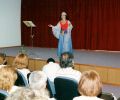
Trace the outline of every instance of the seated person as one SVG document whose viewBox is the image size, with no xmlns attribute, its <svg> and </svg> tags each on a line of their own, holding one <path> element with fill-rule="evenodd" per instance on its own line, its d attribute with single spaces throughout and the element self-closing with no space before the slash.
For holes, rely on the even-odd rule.
<svg viewBox="0 0 120 100">
<path fill-rule="evenodd" d="M 56 73 L 60 68 L 59 64 L 55 63 L 55 60 L 53 58 L 49 58 L 47 61 L 47 63 L 44 67 L 43 65 L 43 70 L 42 68 L 43 72 L 45 72 L 47 76 L 50 80 L 50 81 L 54 82 L 55 75 Z"/>
<path fill-rule="evenodd" d="M 81 96 L 76 97 L 72 100 L 104 100 L 97 97 L 102 91 L 102 85 L 99 74 L 97 72 L 90 70 L 92 71 L 86 71 L 82 73 L 78 88 L 78 90 L 81 95 Z"/>
<path fill-rule="evenodd" d="M 5 54 L 1 53 L 0 54 L 0 68 L 6 66 L 7 62 L 6 57 L 5 59 Z"/>
<path fill-rule="evenodd" d="M 18 54 L 14 60 L 13 62 L 13 66 L 25 76 L 25 77 L 27 81 L 27 74 L 31 72 L 30 71 L 28 68 L 28 64 L 29 60 L 28 62 L 28 56 L 25 54 L 21 54 L 23 53 L 19 54 Z"/>
<path fill-rule="evenodd" d="M 60 58 L 60 66 L 61 68 L 57 71 L 56 76 L 56 77 L 61 76 L 75 79 L 78 83 L 79 82 L 81 75 L 81 73 L 79 71 L 75 70 L 74 71 L 73 60 L 73 55 L 68 52 L 66 52 L 62 54 Z"/>
<path fill-rule="evenodd" d="M 19 88 L 16 86 L 14 86 L 14 84 L 17 78 L 17 74 L 15 69 L 12 68 L 12 66 L 7 66 L 0 69 L 0 89 L 7 91 L 8 93 L 12 93 L 13 92 L 17 89 Z"/>
<path fill-rule="evenodd" d="M 55 76 L 56 78 L 56 73 L 60 68 L 59 64 L 55 63 L 55 60 L 53 58 L 49 58 L 47 61 L 47 63 L 43 68 L 43 72 L 45 72 L 49 80 L 49 83 L 52 90 L 52 95 L 55 95 L 55 91 L 54 80 Z"/>
<path fill-rule="evenodd" d="M 38 97 L 45 97 L 49 100 L 50 99 L 50 100 L 54 100 L 54 98 L 51 99 L 48 97 L 50 97 L 49 94 L 49 93 L 46 87 L 47 77 L 45 73 L 41 71 L 35 71 L 31 73 L 29 77 L 29 84 L 31 89 L 32 87 L 32 90 L 36 93 L 34 94 Z"/>
<path fill-rule="evenodd" d="M 37 97 L 34 92 L 31 88 L 23 87 L 21 87 L 21 88 L 17 90 L 10 95 L 8 96 L 6 100 L 49 100 L 45 97 Z"/>
</svg>

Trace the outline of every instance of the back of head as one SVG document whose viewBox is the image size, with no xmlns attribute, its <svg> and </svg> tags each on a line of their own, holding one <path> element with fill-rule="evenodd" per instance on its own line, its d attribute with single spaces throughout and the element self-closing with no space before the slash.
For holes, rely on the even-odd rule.
<svg viewBox="0 0 120 100">
<path fill-rule="evenodd" d="M 52 58 L 48 58 L 47 63 L 51 62 L 55 63 L 55 60 Z"/>
<path fill-rule="evenodd" d="M 0 64 L 4 64 L 5 62 L 4 63 L 6 55 L 4 53 L 0 53 Z"/>
<path fill-rule="evenodd" d="M 36 98 L 35 94 L 32 89 L 24 87 L 21 87 L 21 88 L 17 90 L 13 93 L 8 96 L 6 100 L 38 100 L 34 98 Z M 39 100 L 40 100 L 40 99 L 39 98 Z"/>
<path fill-rule="evenodd" d="M 15 59 L 14 58 L 13 65 L 14 67 L 20 69 L 29 67 L 28 66 L 28 56 L 25 54 L 21 54 L 23 53 L 19 54 L 18 54 Z"/>
<path fill-rule="evenodd" d="M 14 84 L 17 78 L 17 74 L 15 68 L 14 70 L 12 66 L 7 66 L 0 69 L 0 89 L 6 90 L 7 91 L 11 91 L 9 90 L 13 87 L 11 86 L 14 86 Z"/>
<path fill-rule="evenodd" d="M 61 68 L 73 67 L 73 55 L 72 54 L 68 52 L 65 52 L 61 54 L 60 60 L 60 64 Z"/>
<path fill-rule="evenodd" d="M 35 90 L 45 89 L 46 87 L 47 77 L 45 73 L 41 71 L 35 71 L 31 73 L 29 77 L 29 83 L 31 88 Z"/>
<path fill-rule="evenodd" d="M 78 90 L 81 95 L 88 96 L 97 96 L 101 93 L 102 89 L 102 84 L 101 83 L 99 74 L 95 71 L 91 70 L 92 71 L 87 71 L 83 72 L 79 83 Z"/>
</svg>

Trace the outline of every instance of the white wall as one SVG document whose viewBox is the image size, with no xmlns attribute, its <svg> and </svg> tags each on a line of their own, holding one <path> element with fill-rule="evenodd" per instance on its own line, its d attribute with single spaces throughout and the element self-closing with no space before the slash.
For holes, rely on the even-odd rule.
<svg viewBox="0 0 120 100">
<path fill-rule="evenodd" d="M 5 47 L 16 46 L 20 46 L 21 44 L 21 0 L 0 0 L 0 47 Z"/>
</svg>

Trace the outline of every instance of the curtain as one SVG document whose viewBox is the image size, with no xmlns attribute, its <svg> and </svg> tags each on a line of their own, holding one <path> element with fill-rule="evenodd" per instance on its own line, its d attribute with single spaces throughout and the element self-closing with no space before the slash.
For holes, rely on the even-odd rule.
<svg viewBox="0 0 120 100">
<path fill-rule="evenodd" d="M 58 40 L 52 35 L 52 31 L 51 30 L 48 26 L 48 24 L 51 24 L 56 25 L 57 23 L 60 19 L 60 15 L 62 11 L 66 11 L 68 15 L 70 20 L 73 25 L 72 35 L 73 47 L 75 49 L 97 50 L 110 50 L 119 51 L 120 49 L 120 38 L 119 40 L 120 34 L 120 0 L 23 0 L 22 3 L 22 15 L 21 13 L 22 20 L 31 20 L 35 23 L 37 27 L 33 29 L 34 37 L 34 46 L 37 47 L 45 47 L 56 48 L 57 46 Z M 29 27 L 28 29 L 22 22 L 22 44 L 26 45 L 27 46 L 31 46 L 30 31 Z"/>
</svg>

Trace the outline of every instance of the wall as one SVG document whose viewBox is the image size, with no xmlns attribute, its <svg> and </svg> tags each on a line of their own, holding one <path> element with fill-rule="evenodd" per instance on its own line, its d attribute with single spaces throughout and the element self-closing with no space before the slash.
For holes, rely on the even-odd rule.
<svg viewBox="0 0 120 100">
<path fill-rule="evenodd" d="M 120 27 L 119 29 L 120 23 L 120 0 L 23 0 L 22 7 L 22 20 L 31 20 L 35 23 L 37 27 L 33 29 L 34 37 L 34 46 L 37 47 L 57 47 L 57 42 L 58 40 L 52 35 L 52 31 L 51 30 L 48 26 L 50 23 L 54 25 L 56 25 L 59 20 L 60 13 L 65 10 L 68 14 L 70 19 L 74 27 L 72 32 L 73 48 L 76 49 L 98 50 L 112 50 L 116 51 L 116 50 L 120 51 L 120 38 L 119 40 L 120 34 Z M 22 25 L 22 44 L 26 45 L 27 46 L 31 46 L 30 29 L 28 28 L 23 24 Z"/>
<path fill-rule="evenodd" d="M 94 70 L 98 72 L 100 76 L 103 83 L 109 84 L 116 85 L 120 86 L 120 78 L 115 76 L 120 76 L 120 68 L 115 68 L 108 66 L 102 66 L 92 65 L 80 64 L 76 64 L 75 62 L 75 69 L 81 72 L 87 71 L 90 70 Z M 44 60 L 36 59 L 38 60 L 34 59 L 29 59 L 29 66 L 28 66 L 31 71 L 37 70 L 41 70 L 44 65 L 46 64 L 46 60 Z M 14 57 L 8 56 L 7 55 L 7 59 L 6 57 L 8 64 L 9 65 L 11 65 L 14 59 Z"/>
<path fill-rule="evenodd" d="M 21 18 L 21 0 L 0 0 L 0 47 L 5 47 L 16 46 L 21 45 L 21 21 L 20 22 Z"/>
</svg>

